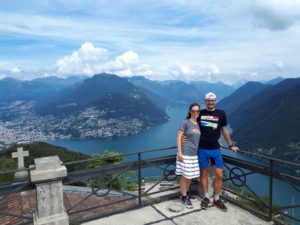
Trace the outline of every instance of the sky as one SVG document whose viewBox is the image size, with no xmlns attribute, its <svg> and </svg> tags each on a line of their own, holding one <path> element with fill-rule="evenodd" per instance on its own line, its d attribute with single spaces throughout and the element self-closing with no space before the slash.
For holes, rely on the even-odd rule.
<svg viewBox="0 0 300 225">
<path fill-rule="evenodd" d="M 254 0 L 250 1 L 230 0 L 126 0 L 119 1 L 111 0 L 8 0 L 0 0 L 0 79 L 6 77 L 13 77 L 19 79 L 33 79 L 39 77 L 55 76 L 64 77 L 82 75 L 92 76 L 99 73 L 112 73 L 121 76 L 141 75 L 153 80 L 165 80 L 174 79 L 186 81 L 201 80 L 211 82 L 221 81 L 225 83 L 231 84 L 244 80 L 255 80 L 259 81 L 272 79 L 278 76 L 287 77 L 299 77 L 300 73 L 299 53 L 300 49 L 300 0 Z"/>
</svg>

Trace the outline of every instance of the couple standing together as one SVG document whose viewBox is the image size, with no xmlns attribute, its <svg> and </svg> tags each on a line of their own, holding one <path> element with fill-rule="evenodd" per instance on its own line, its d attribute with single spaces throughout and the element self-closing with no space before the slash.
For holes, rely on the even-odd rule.
<svg viewBox="0 0 300 225">
<path fill-rule="evenodd" d="M 194 103 L 189 107 L 189 111 L 186 120 L 183 121 L 179 129 L 177 140 L 177 150 L 178 148 L 176 167 L 176 174 L 181 176 L 180 181 L 181 201 L 188 209 L 193 207 L 189 197 L 189 187 L 191 183 L 191 179 L 199 177 L 199 171 L 200 173 L 200 179 L 204 197 L 201 203 L 201 208 L 206 209 L 210 202 L 210 197 L 208 191 L 208 174 L 209 162 L 212 165 L 215 177 L 213 184 L 214 189 L 213 204 L 222 210 L 226 211 L 228 209 L 220 198 L 221 188 L 222 190 L 223 170 L 224 165 L 220 147 L 220 138 L 222 133 L 230 149 L 236 152 L 240 149 L 233 145 L 228 131 L 226 127 L 227 123 L 226 115 L 223 110 L 216 109 L 216 95 L 210 92 L 205 95 L 205 101 L 206 109 L 200 110 L 200 104 Z"/>
</svg>

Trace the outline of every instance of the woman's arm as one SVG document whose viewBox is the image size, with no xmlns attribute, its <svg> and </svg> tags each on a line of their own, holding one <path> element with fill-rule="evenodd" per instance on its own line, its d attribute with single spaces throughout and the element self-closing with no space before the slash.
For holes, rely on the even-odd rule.
<svg viewBox="0 0 300 225">
<path fill-rule="evenodd" d="M 177 151 L 178 149 L 177 156 L 179 161 L 183 161 L 182 152 L 182 140 L 183 132 L 181 129 L 178 131 L 177 138 Z"/>
</svg>

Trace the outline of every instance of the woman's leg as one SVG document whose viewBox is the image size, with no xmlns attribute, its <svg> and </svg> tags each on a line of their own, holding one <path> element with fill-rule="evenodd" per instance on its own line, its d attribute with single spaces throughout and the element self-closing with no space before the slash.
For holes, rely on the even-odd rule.
<svg viewBox="0 0 300 225">
<path fill-rule="evenodd" d="M 191 179 L 186 179 L 186 191 L 189 192 L 189 188 L 191 183 Z"/>
<path fill-rule="evenodd" d="M 181 176 L 180 181 L 180 188 L 181 194 L 182 196 L 186 196 L 187 194 L 187 189 L 188 191 L 187 186 L 187 182 L 188 178 L 187 180 L 184 176 Z"/>
</svg>

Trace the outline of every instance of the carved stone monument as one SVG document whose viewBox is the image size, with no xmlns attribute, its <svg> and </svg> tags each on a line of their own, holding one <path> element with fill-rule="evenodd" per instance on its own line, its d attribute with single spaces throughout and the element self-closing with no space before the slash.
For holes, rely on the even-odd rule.
<svg viewBox="0 0 300 225">
<path fill-rule="evenodd" d="M 61 162 L 58 156 L 54 156 L 50 157 L 39 158 L 35 159 L 35 170 L 30 170 L 31 181 L 36 184 L 37 207 L 37 211 L 34 215 L 34 225 L 69 225 L 69 218 L 64 206 L 63 195 L 63 190 L 62 179 L 67 176 L 67 171 L 66 167 L 61 165 Z"/>
<path fill-rule="evenodd" d="M 21 148 L 17 148 L 17 152 L 13 152 L 12 154 L 12 158 L 17 158 L 18 160 L 18 169 L 25 169 L 24 162 L 24 157 L 29 156 L 29 152 L 27 151 L 23 151 L 23 147 L 19 147 Z M 15 180 L 18 181 L 26 180 L 28 177 L 28 171 L 19 171 L 15 173 Z"/>
</svg>

